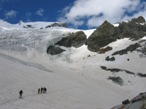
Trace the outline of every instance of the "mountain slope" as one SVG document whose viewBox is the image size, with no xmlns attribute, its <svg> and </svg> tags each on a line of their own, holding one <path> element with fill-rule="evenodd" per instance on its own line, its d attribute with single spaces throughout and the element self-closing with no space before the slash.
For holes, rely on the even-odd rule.
<svg viewBox="0 0 146 109">
<path fill-rule="evenodd" d="M 116 99 L 116 103 L 118 99 L 122 99 L 122 97 L 118 94 L 121 90 L 117 88 L 117 86 L 109 86 L 108 84 L 98 80 L 91 81 L 90 78 L 84 78 L 83 76 L 76 73 L 71 70 L 65 70 L 64 68 L 60 68 L 56 66 L 55 68 L 48 69 L 48 71 L 43 70 L 38 67 L 36 67 L 34 63 L 30 64 L 32 65 L 31 67 L 29 62 L 25 62 L 25 64 L 20 63 L 18 60 L 11 59 L 11 57 L 7 58 L 7 59 L 1 54 L 0 62 L 4 64 L 1 64 L 0 69 L 1 70 L 0 75 L 0 87 L 2 87 L 2 91 L 1 89 L 0 93 L 1 98 L 0 103 L 0 108 L 3 109 L 14 109 L 18 108 L 27 109 L 44 108 L 42 109 L 49 108 L 61 109 L 68 108 L 72 109 L 75 108 L 85 109 L 92 108 L 98 108 L 96 109 L 108 108 L 108 106 L 110 106 L 114 105 L 114 102 L 109 102 L 111 97 L 114 95 Z M 48 88 L 47 94 L 37 94 L 37 89 L 44 86 Z M 18 91 L 22 89 L 24 91 L 23 98 L 24 99 L 19 99 Z M 120 93 L 126 95 L 124 91 Z M 106 92 L 101 91 L 106 89 Z M 108 95 L 109 99 L 106 99 Z M 100 101 L 104 101 L 105 102 L 100 102 Z"/>
<path fill-rule="evenodd" d="M 95 29 L 91 30 L 80 30 L 72 29 L 61 27 L 54 27 L 42 29 L 41 30 L 39 25 L 38 28 L 22 28 L 18 26 L 10 24 L 4 24 L 1 26 L 0 41 L 0 86 L 2 90 L 0 90 L 0 109 L 14 109 L 18 108 L 25 109 L 49 109 L 76 109 L 108 109 L 118 104 L 125 99 L 130 99 L 141 92 L 144 92 L 146 89 L 145 66 L 146 62 L 145 53 L 145 37 L 136 40 L 132 40 L 128 37 L 115 40 L 100 49 L 100 52 L 90 52 L 85 44 L 77 48 L 72 46 L 68 47 L 56 45 L 55 44 L 63 38 L 68 36 L 68 34 L 73 34 L 79 31 L 83 31 L 88 39 Z M 56 55 L 47 54 L 47 48 L 52 45 L 57 46 L 66 51 Z M 47 87 L 47 94 L 37 94 L 37 89 L 41 87 Z M 21 88 L 24 92 L 23 99 L 18 99 L 19 96 L 18 93 Z M 41 24 L 37 22 L 33 24 L 44 25 L 43 23 Z M 130 46 L 135 44 L 137 44 L 141 46 Z M 115 53 L 117 55 L 112 55 Z"/>
</svg>

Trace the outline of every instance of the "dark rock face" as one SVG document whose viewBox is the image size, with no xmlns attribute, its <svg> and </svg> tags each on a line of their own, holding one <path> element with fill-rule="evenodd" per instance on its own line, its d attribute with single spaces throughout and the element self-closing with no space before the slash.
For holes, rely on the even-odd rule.
<svg viewBox="0 0 146 109">
<path fill-rule="evenodd" d="M 53 24 L 46 26 L 46 28 L 55 27 L 67 27 L 66 23 L 53 23 Z"/>
<path fill-rule="evenodd" d="M 121 104 L 126 105 L 130 103 L 129 99 L 127 99 L 121 102 L 123 103 Z"/>
<path fill-rule="evenodd" d="M 126 37 L 130 38 L 134 40 L 136 40 L 143 37 L 145 35 L 146 29 L 146 24 L 142 25 L 139 23 L 145 23 L 145 19 L 141 16 L 140 17 L 132 19 L 132 20 L 127 23 L 123 22 L 120 24 L 118 28 L 119 28 L 120 34 L 120 38 L 125 38 Z"/>
<path fill-rule="evenodd" d="M 107 79 L 111 80 L 115 83 L 122 86 L 124 81 L 123 80 L 121 77 L 113 77 L 109 76 Z"/>
<path fill-rule="evenodd" d="M 120 27 L 114 27 L 113 25 L 106 21 L 94 31 L 88 39 L 86 44 L 87 44 L 89 50 L 94 52 L 98 52 L 100 49 L 100 48 L 105 46 L 112 42 L 117 40 L 118 39 L 125 38 L 129 38 L 133 40 L 137 40 L 141 38 L 146 35 L 146 24 L 141 25 L 140 23 L 145 23 L 145 19 L 141 16 L 140 17 L 132 19 L 132 20 L 127 23 L 125 22 L 120 23 L 119 26 Z"/>
<path fill-rule="evenodd" d="M 75 33 L 70 33 L 66 36 L 68 37 L 63 37 L 61 40 L 54 44 L 54 46 L 48 47 L 47 52 L 47 53 L 54 54 L 58 54 L 64 51 L 64 50 L 59 47 L 57 47 L 55 46 L 73 47 L 77 48 L 80 47 L 85 44 L 86 45 L 87 45 L 88 50 L 92 51 L 93 52 L 104 53 L 109 51 L 112 50 L 112 47 L 104 47 L 106 46 L 112 42 L 117 41 L 115 40 L 125 38 L 129 38 L 132 40 L 137 40 L 145 36 L 146 36 L 146 24 L 145 20 L 141 15 L 140 17 L 132 19 L 132 20 L 128 22 L 124 22 L 120 23 L 118 27 L 115 27 L 107 21 L 106 21 L 93 32 L 88 39 L 83 31 L 79 31 Z M 120 55 L 128 53 L 126 52 L 131 52 L 135 50 L 137 50 L 137 48 L 141 46 L 137 43 L 128 47 L 127 48 L 116 52 L 111 55 L 115 55 L 119 54 Z M 66 27 L 66 24 L 62 23 L 54 23 L 54 24 L 46 26 L 46 28 L 51 27 L 56 27 L 54 26 L 62 27 Z M 114 59 L 115 58 L 111 58 L 111 60 L 108 56 L 106 59 L 108 61 L 113 61 Z M 142 50 L 141 51 L 146 54 L 145 51 L 146 51 L 145 48 Z"/>
<path fill-rule="evenodd" d="M 144 40 L 143 40 L 139 42 L 141 46 L 139 49 L 136 50 L 141 53 L 140 55 L 141 59 L 142 57 L 146 57 L 146 41 Z"/>
<path fill-rule="evenodd" d="M 124 22 L 119 25 L 119 27 L 118 27 L 120 32 L 119 33 L 120 38 L 129 38 L 134 40 L 138 40 L 138 39 L 143 37 L 145 35 L 146 29 L 146 25 L 141 25 L 138 23 L 134 21 L 136 20 L 132 21 L 134 20 L 131 21 L 127 23 Z"/>
<path fill-rule="evenodd" d="M 64 37 L 59 41 L 55 44 L 48 47 L 47 49 L 47 53 L 52 55 L 56 55 L 61 53 L 65 51 L 65 50 L 60 48 L 59 46 L 70 47 L 77 47 L 75 48 L 82 46 L 84 43 L 85 45 L 85 43 L 87 39 L 85 34 L 83 33 L 85 32 L 79 31 L 75 33 L 68 33 L 70 34 L 66 37 Z"/>
<path fill-rule="evenodd" d="M 105 60 L 108 61 L 115 61 L 115 57 L 111 57 L 111 59 L 108 55 Z"/>
<path fill-rule="evenodd" d="M 106 71 L 110 71 L 114 73 L 123 72 L 124 72 L 131 75 L 136 75 L 142 78 L 146 78 L 146 74 L 139 72 L 140 73 L 135 73 L 127 70 L 116 68 L 108 68 L 105 66 L 100 66 L 101 68 L 102 69 Z"/>
<path fill-rule="evenodd" d="M 121 55 L 129 53 L 127 52 L 132 52 L 138 48 L 139 46 L 140 48 L 140 44 L 138 43 L 134 43 L 136 44 L 133 44 L 128 47 L 124 49 L 113 53 L 112 55 Z"/>
<path fill-rule="evenodd" d="M 137 17 L 139 18 L 133 18 L 132 21 L 139 23 L 144 23 L 145 21 L 145 19 L 141 16 Z"/>
<path fill-rule="evenodd" d="M 106 21 L 102 24 L 102 25 L 95 30 L 88 39 L 87 42 L 88 48 L 90 51 L 97 52 L 99 51 L 101 47 L 103 47 L 112 42 L 117 40 L 118 36 L 117 38 L 118 31 L 117 28 L 113 26 L 113 25 Z"/>
<path fill-rule="evenodd" d="M 78 32 L 69 34 L 68 36 L 61 39 L 61 41 L 57 42 L 56 45 L 68 47 L 73 47 L 77 48 L 83 45 L 83 43 L 84 45 L 87 39 L 85 34 L 83 33 L 85 32 L 79 31 Z"/>
<path fill-rule="evenodd" d="M 146 77 L 146 74 L 140 73 L 136 74 L 141 77 Z"/>
<path fill-rule="evenodd" d="M 114 73 L 119 72 L 123 72 L 123 71 L 128 74 L 134 75 L 137 74 L 130 71 L 122 69 L 114 68 L 108 68 L 104 66 L 100 66 L 101 68 L 102 69 L 107 71 L 116 72 Z"/>
<path fill-rule="evenodd" d="M 56 47 L 53 45 L 49 46 L 47 49 L 47 53 L 52 55 L 56 55 L 62 53 L 64 51 L 66 51 L 60 48 L 61 47 Z"/>
<path fill-rule="evenodd" d="M 22 27 L 24 28 L 35 28 L 31 25 L 26 25 L 24 26 Z"/>
</svg>

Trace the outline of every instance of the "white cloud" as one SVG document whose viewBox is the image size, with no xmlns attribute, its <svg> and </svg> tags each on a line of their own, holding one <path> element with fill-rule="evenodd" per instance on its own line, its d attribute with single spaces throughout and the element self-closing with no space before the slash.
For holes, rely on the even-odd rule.
<svg viewBox="0 0 146 109">
<path fill-rule="evenodd" d="M 143 7 L 143 10 L 140 11 L 132 16 L 133 17 L 135 18 L 139 16 L 143 16 L 146 20 L 146 3 L 142 3 L 144 4 L 140 4 L 139 6 L 140 7 L 138 8 Z M 122 19 L 124 20 L 131 19 L 131 17 L 127 16 L 126 16 Z M 139 10 L 140 10 L 140 9 L 139 8 Z"/>
<path fill-rule="evenodd" d="M 97 17 L 93 17 L 89 19 L 87 23 L 88 27 L 91 27 L 95 25 L 96 27 L 98 23 L 98 25 L 99 25 L 103 24 L 101 23 L 105 21 L 105 19 L 102 15 L 102 17 L 100 17 L 100 19 Z"/>
<path fill-rule="evenodd" d="M 65 22 L 75 24 L 77 26 L 79 26 L 83 24 L 87 25 L 89 27 L 96 27 L 100 25 L 104 20 L 107 20 L 111 22 L 112 23 L 118 22 L 124 20 L 127 15 L 124 13 L 132 13 L 137 11 L 139 11 L 132 16 L 131 17 L 135 16 L 137 14 L 139 15 L 143 13 L 142 12 L 140 8 L 140 5 L 145 5 L 140 3 L 140 0 L 105 0 L 76 0 L 73 5 L 73 6 L 65 8 L 65 11 L 63 11 L 64 15 L 60 20 L 63 20 Z M 85 22 L 83 22 L 84 17 L 85 18 L 88 20 Z"/>
<path fill-rule="evenodd" d="M 44 10 L 45 9 L 40 8 L 36 13 L 37 15 L 42 16 L 43 16 Z"/>
<path fill-rule="evenodd" d="M 16 17 L 16 14 L 19 13 L 13 10 L 11 10 L 5 13 L 5 18 L 7 19 Z"/>
</svg>

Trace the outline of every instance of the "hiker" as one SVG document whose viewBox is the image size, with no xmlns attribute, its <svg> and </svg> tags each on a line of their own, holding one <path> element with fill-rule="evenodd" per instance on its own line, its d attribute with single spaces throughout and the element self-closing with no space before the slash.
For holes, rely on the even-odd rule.
<svg viewBox="0 0 146 109">
<path fill-rule="evenodd" d="M 44 88 L 42 87 L 41 89 L 41 93 L 43 93 Z"/>
<path fill-rule="evenodd" d="M 38 94 L 40 94 L 40 87 L 38 90 Z"/>
<path fill-rule="evenodd" d="M 47 92 L 47 88 L 45 86 L 43 90 L 44 92 L 45 94 Z"/>
<path fill-rule="evenodd" d="M 19 92 L 20 97 L 19 95 L 19 98 L 22 98 L 23 91 L 21 89 Z"/>
</svg>

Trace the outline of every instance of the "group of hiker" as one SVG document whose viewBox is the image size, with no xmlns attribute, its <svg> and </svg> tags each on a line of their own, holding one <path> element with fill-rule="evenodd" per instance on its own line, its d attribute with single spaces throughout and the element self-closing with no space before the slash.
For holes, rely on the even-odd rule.
<svg viewBox="0 0 146 109">
<path fill-rule="evenodd" d="M 38 94 L 42 93 L 46 93 L 47 92 L 47 88 L 45 87 L 40 87 L 42 88 L 38 88 Z M 23 92 L 23 90 L 20 90 L 19 93 L 19 98 L 22 98 Z"/>
<path fill-rule="evenodd" d="M 38 94 L 42 93 L 46 93 L 47 89 L 46 87 L 42 87 L 38 89 Z"/>
</svg>

